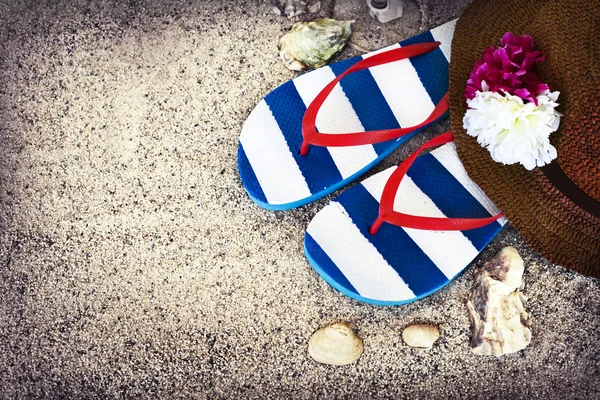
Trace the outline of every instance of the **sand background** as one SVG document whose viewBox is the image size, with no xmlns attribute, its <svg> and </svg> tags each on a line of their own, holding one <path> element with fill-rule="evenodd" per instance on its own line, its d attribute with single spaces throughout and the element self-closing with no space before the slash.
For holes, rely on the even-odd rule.
<svg viewBox="0 0 600 400">
<path fill-rule="evenodd" d="M 233 1 L 117 0 L 1 1 L 0 6 L 0 398 L 19 398 L 582 398 L 600 398 L 600 281 L 578 275 L 544 260 L 525 245 L 513 228 L 507 226 L 466 272 L 443 290 L 419 302 L 399 307 L 377 307 L 356 302 L 331 289 L 312 269 L 303 256 L 302 243 L 306 225 L 328 199 L 289 212 L 269 212 L 254 205 L 244 191 L 237 170 L 237 139 L 245 118 L 263 95 L 294 76 L 278 58 L 277 41 L 293 22 L 274 14 L 268 1 Z M 533 317 L 533 343 L 521 352 L 500 358 L 474 356 L 469 349 L 470 328 L 466 302 L 474 269 L 506 245 L 514 245 L 525 259 L 527 308 Z M 390 44 L 458 17 L 468 1 L 432 0 L 406 3 L 405 17 L 386 26 L 370 20 L 363 0 L 338 1 L 332 12 L 337 19 L 356 19 L 352 42 L 338 58 L 345 58 Z M 365 341 L 365 353 L 355 365 L 339 367 L 316 364 L 307 355 L 307 340 L 318 327 L 337 320 L 347 320 Z M 414 321 L 437 323 L 443 335 L 430 352 L 408 348 L 399 337 L 403 328 Z M 400 160 L 426 139 L 448 127 L 447 120 L 427 130 L 379 166 L 374 173 Z"/>
</svg>

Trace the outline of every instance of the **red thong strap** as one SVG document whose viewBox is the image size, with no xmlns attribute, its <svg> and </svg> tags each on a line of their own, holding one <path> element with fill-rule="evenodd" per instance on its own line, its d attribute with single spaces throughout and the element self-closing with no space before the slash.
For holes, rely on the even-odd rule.
<svg viewBox="0 0 600 400">
<path fill-rule="evenodd" d="M 412 164 L 420 153 L 426 149 L 453 141 L 453 132 L 446 132 L 427 142 L 400 164 L 392 174 L 385 185 L 380 203 L 379 212 L 379 216 L 370 228 L 369 232 L 373 235 L 377 233 L 383 222 L 399 226 L 416 229 L 449 231 L 458 230 L 467 230 L 479 228 L 489 224 L 502 217 L 505 214 L 501 213 L 487 218 L 456 218 L 428 217 L 411 215 L 393 211 L 393 207 L 398 188 L 403 178 Z"/>
<path fill-rule="evenodd" d="M 340 80 L 349 74 L 375 66 L 385 64 L 420 55 L 433 51 L 442 43 L 439 42 L 423 42 L 382 52 L 360 61 L 349 68 L 324 87 L 307 108 L 302 123 L 303 142 L 300 151 L 300 155 L 306 155 L 310 145 L 335 147 L 346 146 L 353 146 L 378 143 L 394 139 L 412 132 L 434 121 L 443 115 L 448 109 L 448 95 L 446 94 L 436 106 L 428 118 L 419 124 L 411 127 L 338 134 L 330 134 L 317 132 L 315 124 L 318 111 L 328 96 Z"/>
</svg>

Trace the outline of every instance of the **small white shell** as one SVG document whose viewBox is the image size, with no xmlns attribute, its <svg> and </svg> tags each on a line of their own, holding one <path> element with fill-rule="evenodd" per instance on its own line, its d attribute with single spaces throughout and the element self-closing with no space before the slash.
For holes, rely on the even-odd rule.
<svg viewBox="0 0 600 400">
<path fill-rule="evenodd" d="M 402 337 L 406 344 L 411 347 L 430 349 L 433 345 L 440 335 L 439 330 L 434 325 L 426 324 L 414 324 L 406 327 L 402 333 Z"/>
<path fill-rule="evenodd" d="M 325 326 L 314 333 L 309 340 L 308 351 L 311 356 L 316 362 L 333 365 L 343 365 L 350 364 L 357 360 L 361 355 L 363 351 L 363 344 L 361 340 L 346 323 L 341 322 Z"/>
</svg>

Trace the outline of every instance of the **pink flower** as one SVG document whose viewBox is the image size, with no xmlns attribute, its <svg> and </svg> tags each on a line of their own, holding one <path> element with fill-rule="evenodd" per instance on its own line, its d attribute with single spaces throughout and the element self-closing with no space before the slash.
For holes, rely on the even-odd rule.
<svg viewBox="0 0 600 400">
<path fill-rule="evenodd" d="M 536 95 L 550 89 L 548 85 L 542 82 L 533 70 L 534 64 L 545 60 L 545 56 L 539 51 L 534 50 L 533 40 L 530 35 L 516 36 L 511 32 L 506 32 L 500 42 L 500 48 L 496 49 L 492 46 L 486 49 L 481 59 L 477 61 L 468 79 L 465 94 L 466 99 L 473 99 L 477 91 L 503 92 L 518 96 L 524 100 L 537 104 Z"/>
</svg>

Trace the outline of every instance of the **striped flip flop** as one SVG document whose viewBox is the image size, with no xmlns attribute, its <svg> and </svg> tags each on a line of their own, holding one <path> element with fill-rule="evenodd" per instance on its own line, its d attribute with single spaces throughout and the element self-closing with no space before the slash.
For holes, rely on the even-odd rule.
<svg viewBox="0 0 600 400">
<path fill-rule="evenodd" d="M 378 305 L 398 305 L 418 300 L 441 289 L 461 273 L 502 228 L 506 221 L 495 206 L 468 176 L 456 153 L 451 132 L 433 138 L 398 167 L 392 167 L 368 178 L 344 192 L 318 213 L 308 226 L 304 244 L 305 254 L 311 265 L 330 285 L 354 299 Z M 439 148 L 417 158 L 417 154 L 423 149 L 442 144 Z"/>
<path fill-rule="evenodd" d="M 325 196 L 352 181 L 374 166 L 422 128 L 440 118 L 445 112 L 441 105 L 447 100 L 450 47 L 455 20 L 439 27 L 379 51 L 335 63 L 299 76 L 273 90 L 253 110 L 244 125 L 239 139 L 238 166 L 243 184 L 250 196 L 259 205 L 270 210 L 283 210 L 300 206 Z M 397 52 L 436 42 L 440 42 L 422 55 L 401 59 Z M 311 126 L 309 115 L 311 108 L 313 121 Z M 380 60 L 369 65 L 369 59 Z M 348 140 L 342 136 L 354 136 Z M 334 136 L 343 137 L 324 140 Z"/>
</svg>

